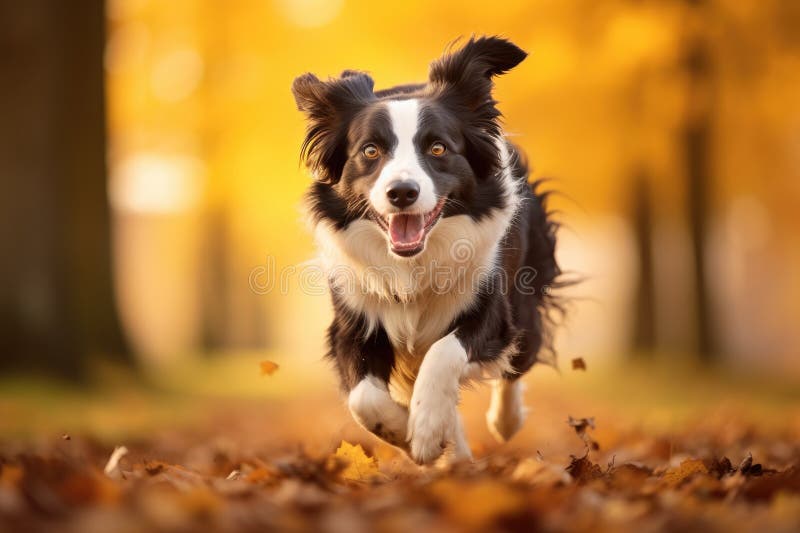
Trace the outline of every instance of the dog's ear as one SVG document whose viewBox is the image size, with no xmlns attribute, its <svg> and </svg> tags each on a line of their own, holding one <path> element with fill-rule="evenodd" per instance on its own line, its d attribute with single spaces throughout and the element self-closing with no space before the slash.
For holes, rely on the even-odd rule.
<svg viewBox="0 0 800 533">
<path fill-rule="evenodd" d="M 495 37 L 473 37 L 459 50 L 445 55 L 432 63 L 429 75 L 430 83 L 440 91 L 454 93 L 460 98 L 463 104 L 473 110 L 481 107 L 491 100 L 492 78 L 506 72 L 526 59 L 527 53 L 506 39 Z"/>
<path fill-rule="evenodd" d="M 374 83 L 371 77 L 364 73 L 349 70 L 343 72 L 341 78 L 322 81 L 309 72 L 293 80 L 292 90 L 298 109 L 306 115 L 308 122 L 306 134 L 301 150 L 301 157 L 317 178 L 331 184 L 338 182 L 347 158 L 347 124 L 358 111 L 375 98 L 373 91 Z"/>
<path fill-rule="evenodd" d="M 467 157 L 478 177 L 488 176 L 497 171 L 501 162 L 497 144 L 502 132 L 498 119 L 501 115 L 492 96 L 492 77 L 506 72 L 524 60 L 528 54 L 509 41 L 498 37 L 473 37 L 461 48 L 445 55 L 432 63 L 429 76 L 429 89 L 434 96 L 457 113 L 464 122 L 463 133 L 467 147 Z"/>
</svg>

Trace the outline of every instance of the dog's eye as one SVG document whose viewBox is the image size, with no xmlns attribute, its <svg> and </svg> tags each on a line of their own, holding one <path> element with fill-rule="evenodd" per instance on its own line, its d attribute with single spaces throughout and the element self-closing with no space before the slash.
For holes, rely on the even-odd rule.
<svg viewBox="0 0 800 533">
<path fill-rule="evenodd" d="M 446 150 L 446 148 L 444 144 L 440 142 L 436 142 L 431 145 L 430 150 L 431 154 L 438 157 L 444 154 Z"/>
<path fill-rule="evenodd" d="M 379 151 L 377 147 L 373 144 L 368 144 L 363 147 L 362 151 L 365 157 L 369 159 L 376 159 L 379 155 Z"/>
</svg>

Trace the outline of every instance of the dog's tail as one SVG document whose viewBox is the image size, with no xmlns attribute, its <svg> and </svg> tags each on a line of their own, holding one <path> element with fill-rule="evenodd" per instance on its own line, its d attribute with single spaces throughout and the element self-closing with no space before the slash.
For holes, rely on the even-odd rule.
<svg viewBox="0 0 800 533">
<path fill-rule="evenodd" d="M 523 199 L 524 205 L 518 212 L 518 216 L 525 217 L 520 222 L 527 239 L 526 253 L 522 264 L 535 269 L 533 279 L 527 279 L 527 289 L 533 289 L 534 298 L 526 298 L 527 302 L 535 302 L 536 314 L 531 324 L 519 324 L 524 328 L 531 328 L 533 333 L 527 340 L 519 357 L 519 370 L 524 372 L 535 362 L 541 362 L 556 367 L 556 355 L 554 347 L 554 336 L 558 326 L 564 321 L 567 311 L 567 300 L 561 289 L 578 283 L 581 279 L 570 279 L 562 272 L 556 256 L 557 236 L 561 225 L 556 218 L 557 212 L 549 208 L 549 199 L 558 192 L 547 186 L 552 180 L 546 179 L 530 180 L 530 167 L 523 151 L 509 141 L 512 156 L 511 163 L 513 176 L 518 176 L 519 191 Z"/>
<path fill-rule="evenodd" d="M 555 331 L 566 315 L 566 301 L 560 290 L 577 282 L 565 278 L 556 258 L 557 235 L 560 225 L 555 217 L 555 213 L 548 207 L 548 201 L 553 191 L 545 188 L 546 180 L 537 180 L 529 183 L 530 191 L 534 198 L 535 207 L 532 209 L 529 230 L 529 252 L 527 264 L 536 266 L 536 275 L 533 280 L 533 287 L 537 296 L 537 310 L 540 316 L 542 329 L 542 344 L 536 359 L 545 364 L 556 365 L 556 355 L 553 344 Z"/>
</svg>

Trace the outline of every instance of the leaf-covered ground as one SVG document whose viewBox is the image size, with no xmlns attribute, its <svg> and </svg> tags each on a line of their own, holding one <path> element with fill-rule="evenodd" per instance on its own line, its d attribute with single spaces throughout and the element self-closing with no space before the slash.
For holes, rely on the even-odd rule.
<svg viewBox="0 0 800 533">
<path fill-rule="evenodd" d="M 325 379 L 304 389 L 280 381 L 287 364 L 260 375 L 256 364 L 251 369 L 264 388 L 284 388 L 287 392 L 268 396 L 165 391 L 102 390 L 91 394 L 0 392 L 0 531 L 280 531 L 676 531 L 800 531 L 800 411 L 797 388 L 790 383 L 773 384 L 768 380 L 724 380 L 687 373 L 654 376 L 652 369 L 600 372 L 536 370 L 528 380 L 527 402 L 531 409 L 524 431 L 503 446 L 494 443 L 482 423 L 487 397 L 480 391 L 466 391 L 463 408 L 475 462 L 442 469 L 422 469 L 360 430 L 349 418 L 333 386 Z"/>
</svg>

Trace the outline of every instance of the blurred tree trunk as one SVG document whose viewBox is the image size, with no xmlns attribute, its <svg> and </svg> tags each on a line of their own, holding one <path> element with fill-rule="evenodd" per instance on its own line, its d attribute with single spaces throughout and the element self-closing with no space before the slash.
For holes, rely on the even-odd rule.
<svg viewBox="0 0 800 533">
<path fill-rule="evenodd" d="M 80 376 L 87 356 L 98 354 L 123 356 L 127 353 L 114 306 L 111 274 L 109 216 L 106 188 L 106 164 L 103 60 L 105 37 L 104 1 L 54 2 L 47 0 L 0 0 L 0 40 L 3 52 L 0 61 L 0 171 L 5 176 L 0 209 L 3 218 L 0 239 L 2 285 L 0 295 L 0 367 L 34 368 L 70 377 Z"/>
<path fill-rule="evenodd" d="M 647 115 L 645 94 L 648 83 L 652 76 L 652 70 L 643 64 L 632 73 L 626 95 L 628 114 L 627 120 L 629 131 L 627 146 L 632 152 L 629 175 L 626 177 L 631 189 L 629 215 L 634 234 L 637 259 L 637 274 L 634 306 L 635 306 L 631 353 L 633 357 L 651 359 L 656 349 L 656 280 L 653 253 L 653 207 L 651 199 L 650 176 L 646 162 L 645 150 L 641 140 L 647 137 L 648 133 L 643 125 L 647 123 Z"/>
<path fill-rule="evenodd" d="M 719 353 L 714 337 L 714 323 L 710 301 L 706 259 L 711 179 L 711 149 L 714 103 L 713 84 L 713 69 L 710 49 L 703 34 L 703 17 L 708 15 L 701 10 L 706 9 L 704 0 L 688 0 L 696 17 L 693 31 L 688 33 L 683 66 L 687 74 L 688 92 L 687 96 L 688 110 L 680 141 L 684 154 L 688 201 L 688 220 L 693 258 L 692 271 L 693 275 L 696 351 L 703 362 L 712 362 Z"/>
<path fill-rule="evenodd" d="M 635 306 L 633 341 L 634 355 L 638 357 L 651 357 L 656 347 L 656 285 L 653 254 L 653 209 L 648 174 L 643 165 L 639 166 L 632 174 L 632 216 L 634 235 L 638 260 L 638 270 Z"/>
</svg>

